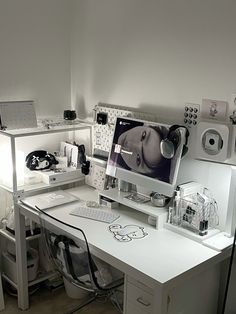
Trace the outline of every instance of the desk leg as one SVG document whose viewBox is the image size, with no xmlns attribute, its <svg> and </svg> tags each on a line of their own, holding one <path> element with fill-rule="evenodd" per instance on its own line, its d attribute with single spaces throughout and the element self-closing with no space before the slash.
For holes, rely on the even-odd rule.
<svg viewBox="0 0 236 314">
<path fill-rule="evenodd" d="M 27 267 L 26 245 L 25 230 L 25 216 L 21 214 L 19 209 L 15 203 L 14 214 L 15 220 L 15 224 L 16 256 L 17 278 L 18 305 L 18 306 L 21 310 L 25 310 L 29 308 L 28 284 Z"/>
<path fill-rule="evenodd" d="M 153 313 L 160 314 L 167 314 L 168 312 L 167 294 L 165 293 L 163 288 L 161 285 L 157 285 L 154 289 L 154 302 Z"/>
</svg>

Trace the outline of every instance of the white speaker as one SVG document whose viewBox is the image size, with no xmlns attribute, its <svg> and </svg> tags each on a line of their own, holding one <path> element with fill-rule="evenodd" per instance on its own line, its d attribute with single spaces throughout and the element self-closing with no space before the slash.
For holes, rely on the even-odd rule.
<svg viewBox="0 0 236 314">
<path fill-rule="evenodd" d="M 229 126 L 225 124 L 219 124 L 211 122 L 199 122 L 197 129 L 196 135 L 195 152 L 195 158 L 213 161 L 224 162 L 228 158 L 229 134 Z"/>
</svg>

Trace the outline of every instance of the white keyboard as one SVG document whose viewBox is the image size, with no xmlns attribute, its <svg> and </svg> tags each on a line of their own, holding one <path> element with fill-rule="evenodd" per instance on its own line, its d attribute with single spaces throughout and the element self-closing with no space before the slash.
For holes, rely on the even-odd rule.
<svg viewBox="0 0 236 314">
<path fill-rule="evenodd" d="M 73 215 L 81 217 L 90 219 L 107 223 L 111 223 L 115 221 L 118 217 L 119 219 L 119 214 L 114 213 L 109 211 L 110 210 L 103 210 L 99 208 L 83 207 L 79 207 L 70 212 L 71 215 Z"/>
</svg>

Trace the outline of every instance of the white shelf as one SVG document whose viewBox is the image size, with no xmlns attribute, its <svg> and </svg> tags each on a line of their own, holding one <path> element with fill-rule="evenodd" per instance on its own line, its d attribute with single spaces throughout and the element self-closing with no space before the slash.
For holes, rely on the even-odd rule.
<svg viewBox="0 0 236 314">
<path fill-rule="evenodd" d="M 46 280 L 54 277 L 57 273 L 58 272 L 52 271 L 47 273 L 45 272 L 39 273 L 39 274 L 36 279 L 29 282 L 28 283 L 28 287 L 30 287 L 38 283 L 42 282 Z M 17 289 L 17 283 L 16 283 L 9 278 L 5 273 L 2 273 L 2 277 L 8 282 L 16 289 Z"/>
<path fill-rule="evenodd" d="M 92 126 L 92 124 L 87 122 L 79 121 L 79 123 L 73 124 L 65 124 L 54 126 L 50 126 L 50 128 L 44 127 L 31 128 L 23 129 L 16 129 L 12 130 L 0 131 L 0 134 L 3 135 L 16 138 L 17 137 L 24 137 L 36 135 L 48 134 L 64 132 L 76 131 L 77 130 L 85 129 Z"/>
<path fill-rule="evenodd" d="M 50 185 L 43 182 L 38 183 L 30 185 L 28 185 L 18 186 L 18 191 L 24 190 L 25 193 L 32 192 L 39 192 L 48 189 L 52 189 L 52 188 L 61 186 L 82 181 L 83 181 L 85 177 L 84 175 L 80 175 L 82 176 L 76 179 L 60 182 L 52 184 L 50 184 Z M 0 187 L 5 190 L 11 193 L 13 193 L 13 189 L 10 187 L 3 185 L 0 184 Z"/>
<path fill-rule="evenodd" d="M 4 236 L 4 237 L 13 242 L 15 242 L 15 236 L 10 232 L 4 229 L 0 229 L 0 235 Z M 26 237 L 26 241 L 30 241 L 41 237 L 41 234 L 35 234 L 37 235 L 33 235 Z"/>
<path fill-rule="evenodd" d="M 102 191 L 99 193 L 100 195 L 108 198 L 128 207 L 132 208 L 138 211 L 142 212 L 146 214 L 154 217 L 158 217 L 161 215 L 166 215 L 167 213 L 167 208 L 161 207 L 156 207 L 151 204 L 151 202 L 144 203 L 140 203 L 140 204 L 126 198 L 124 198 L 132 193 L 130 192 L 124 192 L 120 191 L 116 188 L 108 190 Z"/>
<path fill-rule="evenodd" d="M 17 284 L 13 281 L 4 273 L 2 273 L 2 277 L 8 282 L 16 289 L 17 289 Z"/>
<path fill-rule="evenodd" d="M 39 273 L 38 277 L 36 279 L 29 282 L 28 283 L 28 287 L 32 286 L 38 283 L 42 282 L 46 280 L 54 277 L 57 273 L 58 272 L 52 271 L 50 272 L 45 273 L 47 272 L 45 272 Z"/>
</svg>

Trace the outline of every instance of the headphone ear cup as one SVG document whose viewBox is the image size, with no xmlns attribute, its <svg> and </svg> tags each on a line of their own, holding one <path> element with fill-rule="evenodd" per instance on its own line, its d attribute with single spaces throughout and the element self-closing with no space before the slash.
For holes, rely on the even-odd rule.
<svg viewBox="0 0 236 314">
<path fill-rule="evenodd" d="M 78 151 L 79 155 L 78 158 L 79 162 L 81 165 L 81 170 L 84 175 L 88 175 L 90 170 L 90 161 L 87 161 L 86 159 L 85 150 L 85 146 L 83 144 L 78 146 Z"/>
<path fill-rule="evenodd" d="M 81 165 L 86 162 L 85 148 L 83 144 L 81 145 L 79 145 L 78 148 L 79 157 L 78 158 Z"/>
<path fill-rule="evenodd" d="M 160 145 L 161 151 L 162 156 L 169 159 L 173 157 L 178 146 L 180 142 L 181 138 L 181 134 L 178 129 L 181 127 L 181 128 L 185 128 L 185 143 L 183 146 L 181 158 L 187 154 L 188 150 L 187 143 L 188 143 L 189 131 L 186 127 L 187 126 L 178 125 L 174 125 L 169 128 L 169 131 L 166 137 L 166 139 L 162 140 Z M 164 146 L 164 145 L 162 142 L 166 142 L 165 143 L 166 148 L 171 147 L 171 143 L 170 145 L 171 142 L 173 146 L 174 147 L 172 156 L 170 157 L 165 157 L 168 156 L 167 150 L 163 149 Z M 167 145 L 168 143 L 168 147 Z"/>
<path fill-rule="evenodd" d="M 176 125 L 174 125 L 170 127 L 167 135 L 166 138 L 161 141 L 160 148 L 162 156 L 167 159 L 172 159 L 175 154 L 175 152 L 179 142 L 179 140 L 180 134 L 179 136 L 177 129 L 180 127 Z"/>
<path fill-rule="evenodd" d="M 161 141 L 160 146 L 161 155 L 165 158 L 167 159 L 171 159 L 174 156 L 175 150 L 174 144 L 167 138 L 165 138 L 165 139 Z"/>
<path fill-rule="evenodd" d="M 181 141 L 181 133 L 176 129 L 174 130 L 172 130 L 169 136 L 170 141 L 171 140 L 175 147 L 175 151 L 176 150 L 178 146 L 180 141 Z M 187 144 L 189 135 L 189 132 L 187 128 L 185 127 L 186 132 L 185 135 L 185 143 L 183 145 L 182 151 L 181 158 L 185 156 L 187 154 L 188 150 Z"/>
<path fill-rule="evenodd" d="M 82 163 L 81 166 L 81 170 L 84 175 L 88 175 L 89 174 L 90 162 L 91 161 L 86 161 Z"/>
<path fill-rule="evenodd" d="M 168 136 L 168 139 L 174 144 L 175 148 L 176 149 L 179 143 L 180 139 L 180 134 L 178 130 L 173 130 L 173 132 L 172 130 Z"/>
</svg>

